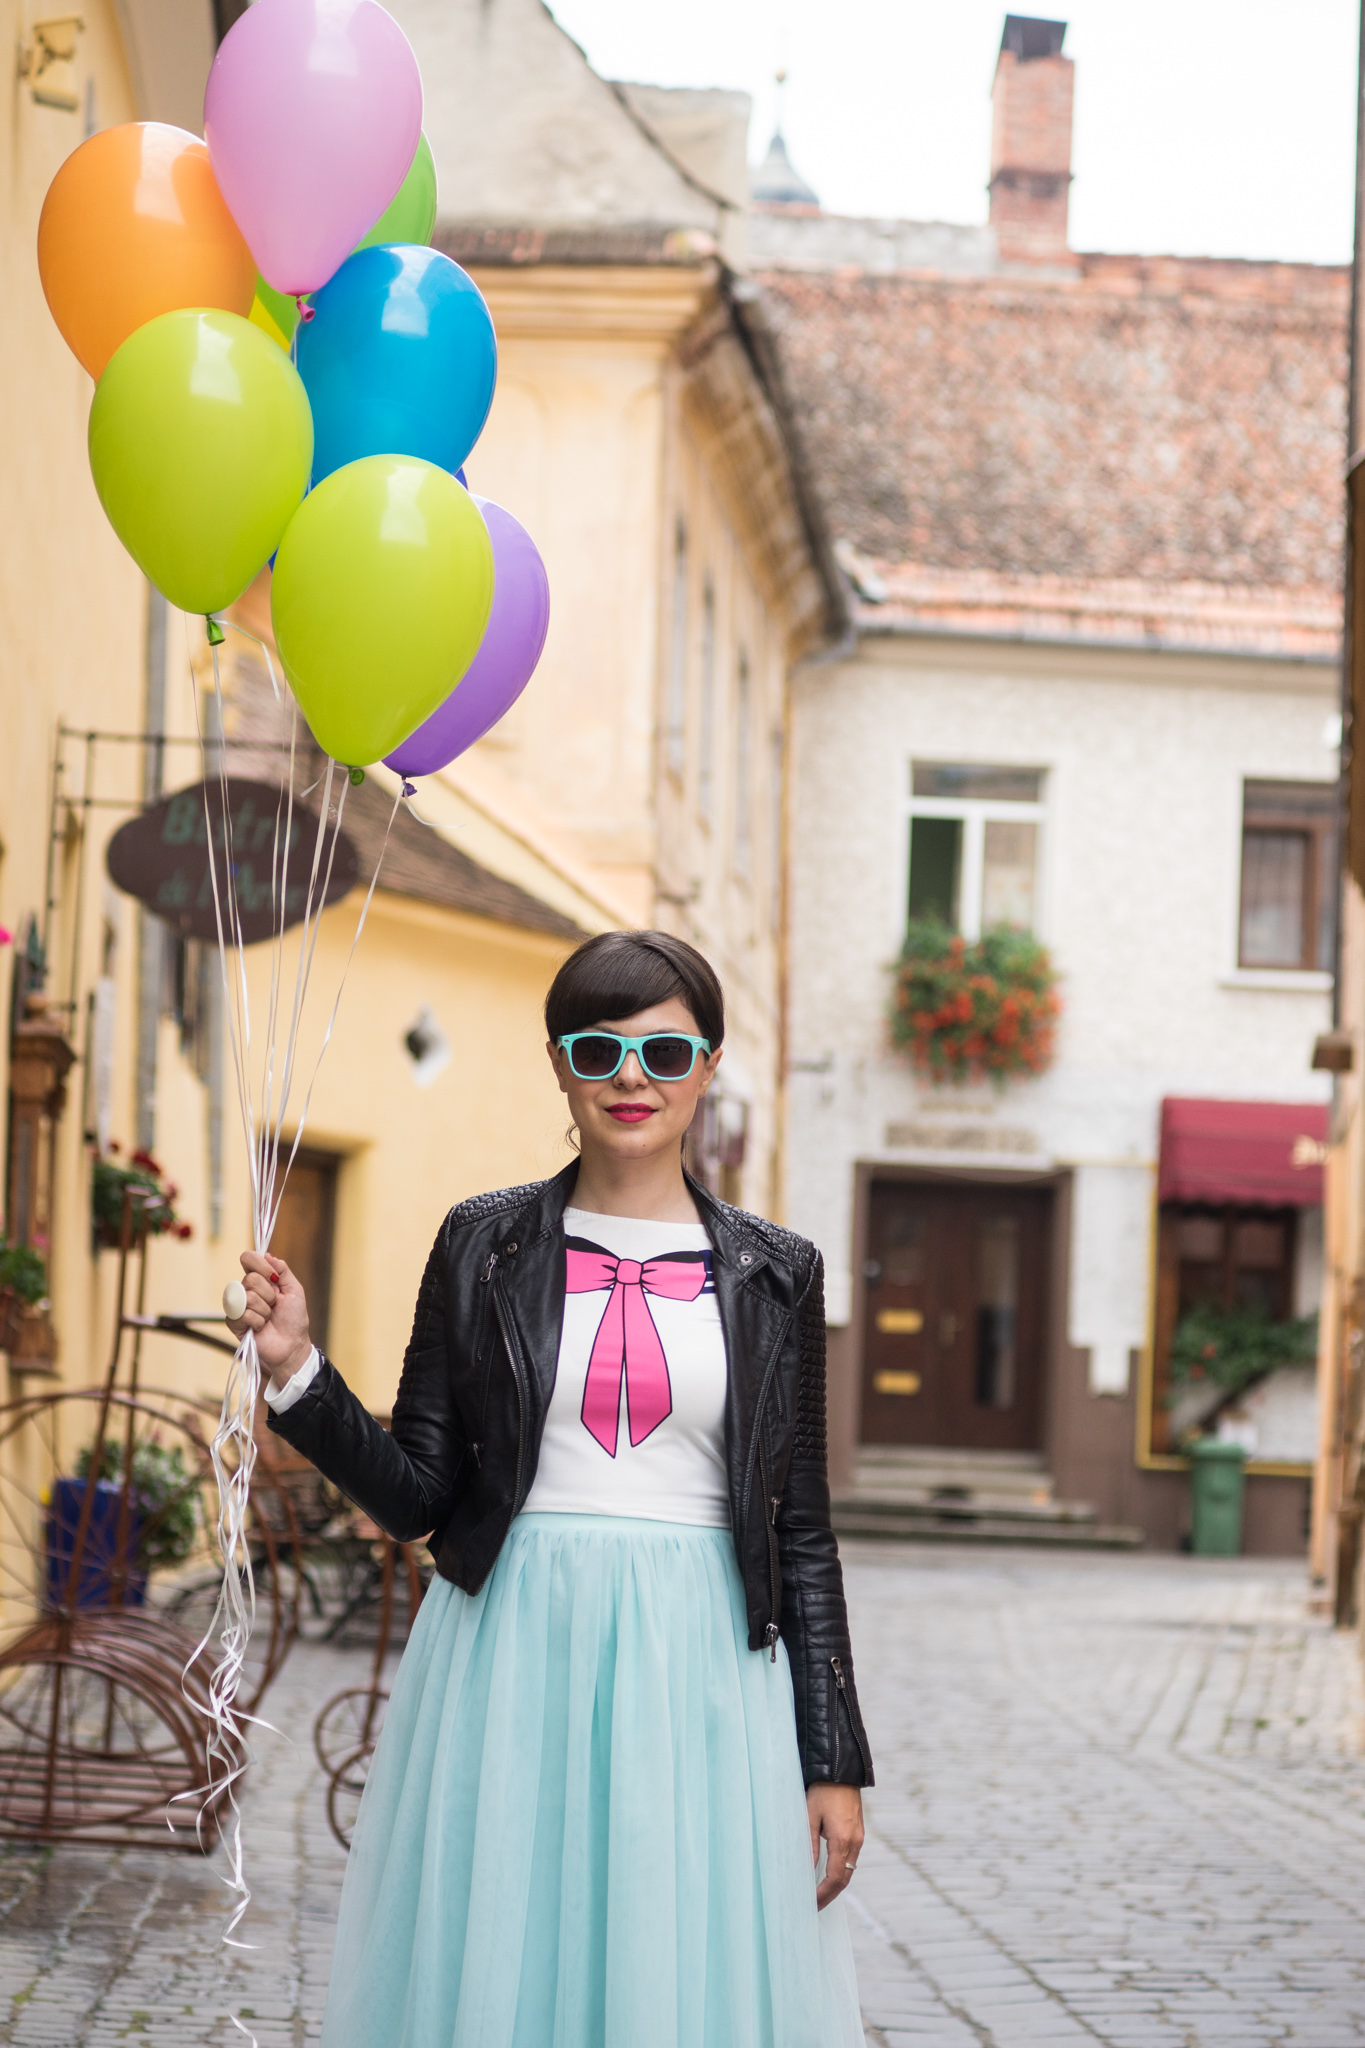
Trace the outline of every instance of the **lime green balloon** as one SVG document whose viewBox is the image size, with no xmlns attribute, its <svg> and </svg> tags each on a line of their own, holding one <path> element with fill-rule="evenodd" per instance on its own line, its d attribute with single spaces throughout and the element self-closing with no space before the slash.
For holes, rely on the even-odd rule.
<svg viewBox="0 0 1365 2048">
<path fill-rule="evenodd" d="M 434 161 L 426 136 L 422 132 L 412 164 L 399 190 L 380 219 L 356 247 L 363 248 L 387 243 L 428 244 L 434 228 L 437 209 L 437 181 Z"/>
<path fill-rule="evenodd" d="M 300 505 L 281 542 L 273 576 L 272 613 L 277 646 L 289 681 L 318 744 L 335 760 L 357 767 L 379 760 L 406 739 L 450 694 L 474 658 L 487 626 L 494 588 L 493 552 L 488 530 L 472 498 L 448 472 L 415 457 L 380 455 L 354 461 L 329 474 Z"/>
<path fill-rule="evenodd" d="M 261 305 L 280 333 L 286 348 L 298 322 L 299 315 L 297 300 L 275 291 L 262 276 L 258 274 L 255 289 L 255 300 Z"/>
<path fill-rule="evenodd" d="M 219 611 L 245 592 L 276 547 L 307 487 L 314 449 L 311 413 L 302 382 L 286 355 L 255 324 L 227 311 L 189 309 L 163 314 L 139 328 L 115 351 L 98 383 L 90 413 L 88 447 L 95 485 L 106 515 L 129 553 L 170 603 L 192 614 Z"/>
</svg>

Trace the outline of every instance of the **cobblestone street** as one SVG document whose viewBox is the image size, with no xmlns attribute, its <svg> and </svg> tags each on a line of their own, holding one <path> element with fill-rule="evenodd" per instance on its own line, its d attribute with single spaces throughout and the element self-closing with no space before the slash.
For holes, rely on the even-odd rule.
<svg viewBox="0 0 1365 2048">
<path fill-rule="evenodd" d="M 1365 1707 L 1355 1646 L 1306 1612 L 1303 1571 L 1288 1564 L 852 1546 L 846 1552 L 862 1693 L 880 1771 L 852 1909 L 868 2038 L 878 2048 L 1038 2048 L 1095 2042 L 1126 2048 L 1365 2043 Z M 234 2010 L 264 2048 L 299 2048 L 316 2041 L 343 1857 L 328 1833 L 309 1730 L 317 1704 L 364 1669 L 364 1653 L 298 1649 L 267 1703 L 288 1741 L 266 1736 L 246 1807 L 253 1952 L 217 1949 L 227 1897 L 211 1864 L 183 1856 L 74 1850 L 0 1855 L 0 2043 L 9 2048 L 138 2042 L 184 2048 L 243 2040 L 226 2015 Z"/>
</svg>

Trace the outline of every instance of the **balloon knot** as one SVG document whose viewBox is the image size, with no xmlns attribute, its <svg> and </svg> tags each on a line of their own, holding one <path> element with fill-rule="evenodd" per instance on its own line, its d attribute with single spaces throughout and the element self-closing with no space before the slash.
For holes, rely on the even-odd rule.
<svg viewBox="0 0 1365 2048">
<path fill-rule="evenodd" d="M 211 615 L 206 615 L 207 636 L 209 645 L 215 647 L 223 644 L 226 638 L 225 631 L 221 623 Z"/>
<path fill-rule="evenodd" d="M 304 295 L 300 294 L 295 296 L 299 321 L 306 324 L 315 317 L 316 309 L 313 305 L 307 302 Z"/>
<path fill-rule="evenodd" d="M 401 793 L 404 798 L 410 798 L 416 794 L 416 785 L 411 781 L 406 779 L 403 781 Z"/>
<path fill-rule="evenodd" d="M 365 782 L 365 771 L 359 767 L 349 767 L 348 776 L 351 786 L 358 787 Z"/>
</svg>

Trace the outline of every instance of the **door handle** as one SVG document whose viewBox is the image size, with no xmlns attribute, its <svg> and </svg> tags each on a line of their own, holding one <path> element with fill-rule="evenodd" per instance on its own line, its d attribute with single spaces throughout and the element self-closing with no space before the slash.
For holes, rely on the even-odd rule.
<svg viewBox="0 0 1365 2048">
<path fill-rule="evenodd" d="M 875 1318 L 875 1327 L 880 1334 L 915 1335 L 923 1329 L 924 1315 L 916 1309 L 889 1308 L 878 1311 Z"/>
</svg>

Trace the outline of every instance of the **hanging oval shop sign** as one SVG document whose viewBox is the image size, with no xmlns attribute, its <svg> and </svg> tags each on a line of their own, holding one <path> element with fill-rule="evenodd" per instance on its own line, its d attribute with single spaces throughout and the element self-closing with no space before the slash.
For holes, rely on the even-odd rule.
<svg viewBox="0 0 1365 2048">
<path fill-rule="evenodd" d="M 318 839 L 318 814 L 295 802 L 289 814 L 277 787 L 231 777 L 199 783 L 158 801 L 119 829 L 109 843 L 106 859 L 111 879 L 184 937 L 216 943 L 218 933 L 214 893 L 214 866 L 223 907 L 224 937 L 234 937 L 227 903 L 230 876 L 243 945 L 256 943 L 303 920 Z M 328 827 L 318 862 L 315 901 L 335 902 L 354 886 L 359 865 L 351 838 Z M 210 861 L 210 827 L 212 831 L 213 867 Z"/>
</svg>

